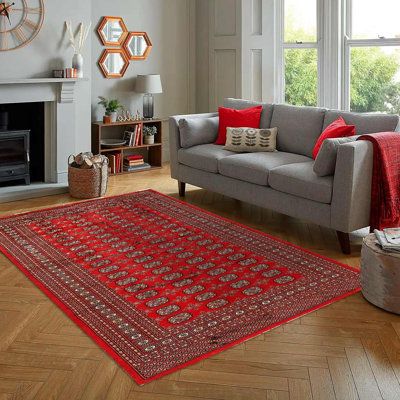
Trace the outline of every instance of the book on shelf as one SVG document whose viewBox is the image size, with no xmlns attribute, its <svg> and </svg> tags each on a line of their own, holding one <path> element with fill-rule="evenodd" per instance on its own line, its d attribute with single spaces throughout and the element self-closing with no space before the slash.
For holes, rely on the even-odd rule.
<svg viewBox="0 0 400 400">
<path fill-rule="evenodd" d="M 121 153 L 116 153 L 112 154 L 108 154 L 107 157 L 109 160 L 109 165 L 110 173 L 113 174 L 119 173 L 121 170 Z"/>
<path fill-rule="evenodd" d="M 134 128 L 130 128 L 126 130 L 125 130 L 123 138 L 127 146 L 131 147 L 135 147 L 141 145 L 142 141 L 142 128 L 140 124 L 137 124 Z"/>
<path fill-rule="evenodd" d="M 144 164 L 144 160 L 140 160 L 138 161 L 132 161 L 130 162 L 124 161 L 124 166 L 131 166 L 142 165 Z"/>
<path fill-rule="evenodd" d="M 135 155 L 131 156 L 125 156 L 123 162 L 124 166 L 128 166 L 128 167 L 132 166 L 143 165 L 144 164 L 144 160 L 143 156 L 139 155 Z"/>
<path fill-rule="evenodd" d="M 141 155 L 137 155 L 135 154 L 133 155 L 128 155 L 124 157 L 125 160 L 130 161 L 142 160 L 145 158 Z"/>
<path fill-rule="evenodd" d="M 135 171 L 146 170 L 151 168 L 151 165 L 147 163 L 143 163 L 142 165 L 130 166 L 124 165 L 124 172 L 131 172 Z"/>
</svg>

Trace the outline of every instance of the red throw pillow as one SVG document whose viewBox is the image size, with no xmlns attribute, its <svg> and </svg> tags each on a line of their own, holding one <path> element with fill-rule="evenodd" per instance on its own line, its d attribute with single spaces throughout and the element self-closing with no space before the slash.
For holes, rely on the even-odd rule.
<svg viewBox="0 0 400 400">
<path fill-rule="evenodd" d="M 330 124 L 322 133 L 318 139 L 314 147 L 312 156 L 315 160 L 323 143 L 326 139 L 346 137 L 352 136 L 356 134 L 356 130 L 354 125 L 347 125 L 345 121 L 342 117 L 340 117 Z"/>
<path fill-rule="evenodd" d="M 217 139 L 215 144 L 220 145 L 225 145 L 226 141 L 226 132 L 228 127 L 237 128 L 241 127 L 256 128 L 260 128 L 260 122 L 262 110 L 262 106 L 257 106 L 250 108 L 241 110 L 237 110 L 228 108 L 220 107 L 219 110 L 219 130 Z"/>
</svg>

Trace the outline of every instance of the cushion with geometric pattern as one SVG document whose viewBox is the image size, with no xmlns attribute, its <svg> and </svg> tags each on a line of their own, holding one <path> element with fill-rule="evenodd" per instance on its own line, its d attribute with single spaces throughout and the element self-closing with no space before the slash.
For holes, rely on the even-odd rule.
<svg viewBox="0 0 400 400">
<path fill-rule="evenodd" d="M 278 130 L 277 128 L 265 129 L 245 128 L 247 127 L 237 128 L 233 128 L 227 127 L 227 140 L 224 149 L 234 152 L 272 152 L 276 151 L 276 142 Z"/>
</svg>

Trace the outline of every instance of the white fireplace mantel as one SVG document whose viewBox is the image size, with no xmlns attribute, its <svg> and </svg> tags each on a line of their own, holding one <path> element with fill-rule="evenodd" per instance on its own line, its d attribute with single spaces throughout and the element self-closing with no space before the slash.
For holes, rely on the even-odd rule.
<svg viewBox="0 0 400 400">
<path fill-rule="evenodd" d="M 74 102 L 75 84 L 80 81 L 85 81 L 88 79 L 81 78 L 77 79 L 71 78 L 23 78 L 19 79 L 0 79 L 0 104 L 13 103 L 18 102 L 13 99 L 7 99 L 6 97 L 8 90 L 7 90 L 9 86 L 18 87 L 25 89 L 32 90 L 32 85 L 36 85 L 33 87 L 40 87 L 49 86 L 57 89 L 58 99 L 59 103 L 69 103 Z M 26 100 L 24 101 L 17 101 L 20 102 L 30 102 L 36 100 Z"/>
<path fill-rule="evenodd" d="M 44 184 L 40 185 L 40 189 L 48 191 L 53 187 L 60 193 L 60 187 L 67 188 L 67 160 L 69 155 L 75 153 L 76 148 L 76 109 L 76 86 L 82 79 L 44 78 L 29 78 L 27 79 L 0 79 L 0 104 L 43 102 L 45 106 L 45 178 Z M 23 187 L 8 187 L 0 188 L 0 202 L 25 197 L 38 197 L 37 187 L 33 185 Z M 16 188 L 18 188 L 18 196 L 14 196 Z"/>
</svg>

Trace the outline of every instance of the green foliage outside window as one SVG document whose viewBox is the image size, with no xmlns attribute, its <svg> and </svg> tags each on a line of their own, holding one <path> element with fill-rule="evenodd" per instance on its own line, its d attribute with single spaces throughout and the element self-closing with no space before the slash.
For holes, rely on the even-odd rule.
<svg viewBox="0 0 400 400">
<path fill-rule="evenodd" d="M 400 67 L 400 50 L 396 49 L 393 53 L 389 54 L 379 47 L 360 47 L 351 49 L 351 110 L 361 112 L 379 111 L 400 114 L 400 81 L 398 83 Z M 285 101 L 290 104 L 297 105 L 306 105 L 317 106 L 317 49 L 285 49 Z M 291 31 L 286 28 L 285 35 L 287 41 L 294 42 L 296 37 L 306 37 L 305 32 Z"/>
</svg>

